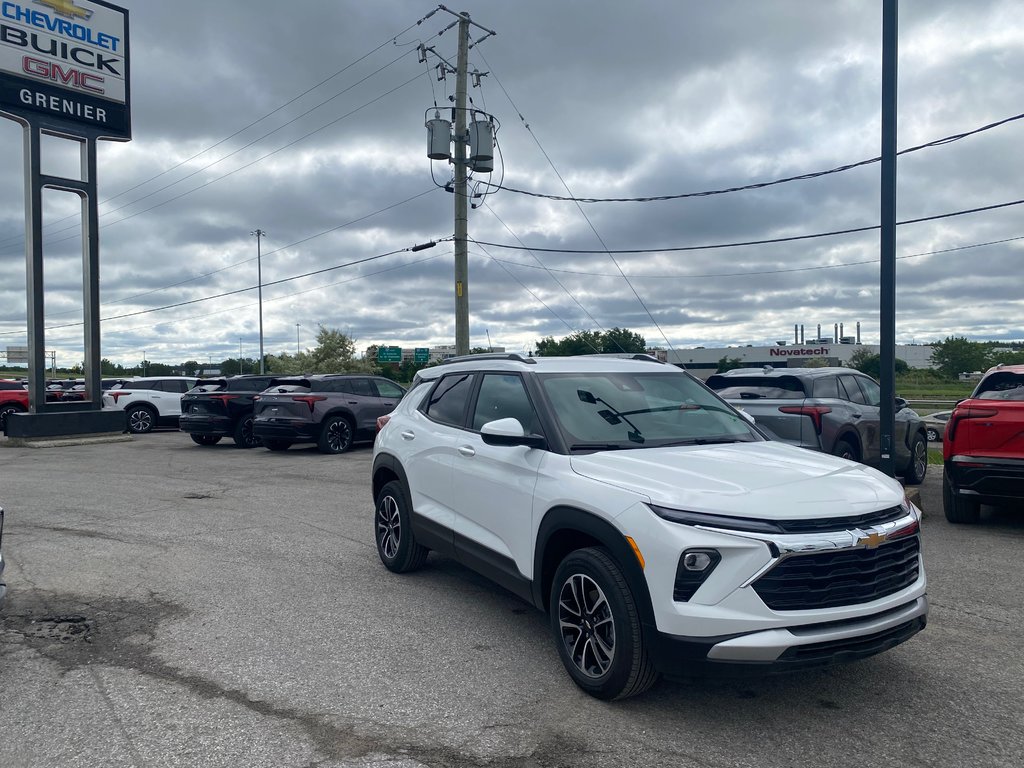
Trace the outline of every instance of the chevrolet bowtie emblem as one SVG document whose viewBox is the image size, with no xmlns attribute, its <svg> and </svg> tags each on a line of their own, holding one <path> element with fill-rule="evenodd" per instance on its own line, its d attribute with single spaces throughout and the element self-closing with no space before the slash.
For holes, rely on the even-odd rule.
<svg viewBox="0 0 1024 768">
<path fill-rule="evenodd" d="M 860 534 L 856 541 L 856 546 L 872 549 L 876 548 L 881 544 L 888 540 L 887 534 L 874 532 L 870 533 L 859 532 Z"/>
<path fill-rule="evenodd" d="M 93 11 L 76 5 L 74 0 L 35 0 L 36 3 L 52 8 L 56 14 L 70 18 L 79 18 L 85 20 L 91 19 Z"/>
</svg>

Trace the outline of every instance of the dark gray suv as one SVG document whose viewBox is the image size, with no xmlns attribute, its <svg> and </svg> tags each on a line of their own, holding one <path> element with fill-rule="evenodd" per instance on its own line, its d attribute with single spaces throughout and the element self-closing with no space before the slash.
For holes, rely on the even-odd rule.
<svg viewBox="0 0 1024 768">
<path fill-rule="evenodd" d="M 377 433 L 377 417 L 390 413 L 403 397 L 405 390 L 394 382 L 382 377 L 353 374 L 327 374 L 273 379 L 270 387 L 254 399 L 253 434 L 268 449 L 274 451 L 285 450 L 294 443 L 316 443 L 320 452 L 334 454 L 348 451 L 356 441 L 372 441 Z"/>
<path fill-rule="evenodd" d="M 839 456 L 876 467 L 881 463 L 880 436 L 880 387 L 874 379 L 854 369 L 836 367 L 828 368 L 794 368 L 776 369 L 766 366 L 762 368 L 742 368 L 711 376 L 706 382 L 719 396 L 747 413 L 774 437 L 787 443 Z M 926 428 L 920 416 L 908 406 L 905 400 L 897 397 L 893 456 L 896 471 L 909 485 L 922 483 L 927 469 L 927 443 Z"/>
</svg>

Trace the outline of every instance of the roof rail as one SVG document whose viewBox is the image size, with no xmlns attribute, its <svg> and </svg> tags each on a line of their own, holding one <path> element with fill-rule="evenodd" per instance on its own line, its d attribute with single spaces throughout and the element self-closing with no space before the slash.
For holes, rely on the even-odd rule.
<svg viewBox="0 0 1024 768">
<path fill-rule="evenodd" d="M 508 360 L 532 364 L 536 364 L 536 360 L 532 357 L 528 357 L 524 356 L 520 353 L 479 353 L 448 358 L 441 361 L 441 365 L 460 362 L 490 360 Z"/>
<path fill-rule="evenodd" d="M 623 359 L 643 361 L 654 362 L 663 364 L 667 364 L 656 357 L 646 353 L 629 353 L 624 352 L 620 353 L 598 353 L 585 355 L 584 357 L 593 358 L 604 358 Z"/>
</svg>

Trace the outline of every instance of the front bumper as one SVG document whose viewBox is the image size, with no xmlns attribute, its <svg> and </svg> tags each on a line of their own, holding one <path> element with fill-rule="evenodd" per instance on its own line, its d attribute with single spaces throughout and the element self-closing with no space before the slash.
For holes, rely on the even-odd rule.
<svg viewBox="0 0 1024 768">
<path fill-rule="evenodd" d="M 890 649 L 906 641 L 927 626 L 928 598 L 922 596 L 906 604 L 882 613 L 858 619 L 771 629 L 730 636 L 710 638 L 685 638 L 658 633 L 649 648 L 656 667 L 669 677 L 680 677 L 703 671 L 745 673 L 776 673 L 831 665 L 869 657 Z"/>
</svg>

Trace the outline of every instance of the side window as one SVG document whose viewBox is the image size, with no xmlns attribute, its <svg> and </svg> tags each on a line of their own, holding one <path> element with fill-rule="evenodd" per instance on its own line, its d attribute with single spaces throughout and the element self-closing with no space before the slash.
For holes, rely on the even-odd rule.
<svg viewBox="0 0 1024 768">
<path fill-rule="evenodd" d="M 516 418 L 520 423 L 528 435 L 539 431 L 538 421 L 522 381 L 519 376 L 512 374 L 484 374 L 471 423 L 474 430 L 480 430 L 485 423 L 504 418 Z"/>
<path fill-rule="evenodd" d="M 864 377 L 855 377 L 865 395 L 867 404 L 876 407 L 880 406 L 881 398 L 880 386 L 874 380 Z"/>
<path fill-rule="evenodd" d="M 460 427 L 464 425 L 465 413 L 473 378 L 472 374 L 453 374 L 442 378 L 430 394 L 423 407 L 424 413 L 432 419 L 442 423 Z"/>
<path fill-rule="evenodd" d="M 375 385 L 379 396 L 383 398 L 396 399 L 401 399 L 405 393 L 403 389 L 398 385 L 391 381 L 386 379 L 372 379 Z"/>
<path fill-rule="evenodd" d="M 851 402 L 859 404 L 866 405 L 867 401 L 854 376 L 850 375 L 842 375 L 838 377 L 843 390 L 845 391 L 845 399 Z"/>
<path fill-rule="evenodd" d="M 813 387 L 813 397 L 818 398 L 825 398 L 836 399 L 840 398 L 839 389 L 836 377 L 832 376 L 825 376 L 815 380 Z"/>
</svg>

